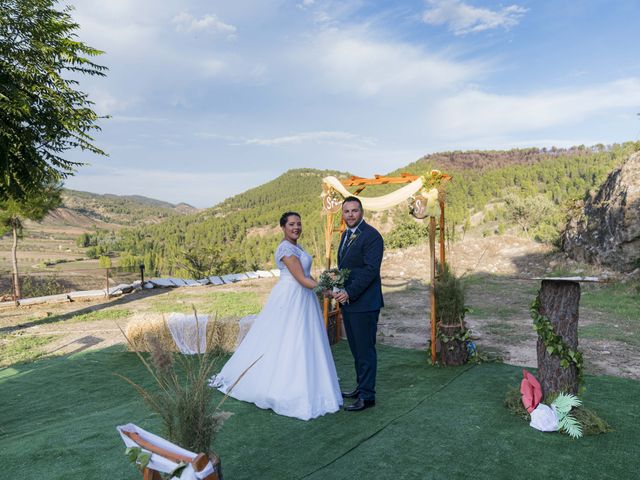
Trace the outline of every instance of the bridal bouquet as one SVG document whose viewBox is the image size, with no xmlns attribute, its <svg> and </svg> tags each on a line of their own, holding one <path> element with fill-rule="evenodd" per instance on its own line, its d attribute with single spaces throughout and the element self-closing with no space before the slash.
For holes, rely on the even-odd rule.
<svg viewBox="0 0 640 480">
<path fill-rule="evenodd" d="M 349 276 L 350 272 L 348 269 L 339 269 L 335 268 L 323 271 L 320 275 L 318 281 L 318 285 L 313 289 L 317 293 L 321 293 L 326 290 L 337 291 L 344 288 L 345 283 Z"/>
</svg>

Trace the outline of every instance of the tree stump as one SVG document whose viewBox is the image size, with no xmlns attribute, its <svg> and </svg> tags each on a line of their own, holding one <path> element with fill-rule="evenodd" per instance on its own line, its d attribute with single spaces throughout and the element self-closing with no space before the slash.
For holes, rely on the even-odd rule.
<svg viewBox="0 0 640 480">
<path fill-rule="evenodd" d="M 443 365 L 448 366 L 457 366 L 465 364 L 468 359 L 468 349 L 465 341 L 454 337 L 462 334 L 465 332 L 465 328 L 459 325 L 445 325 L 439 324 L 438 327 L 441 333 L 442 333 L 450 339 L 448 342 L 443 342 L 440 338 L 438 340 L 440 351 L 440 357 Z"/>
<path fill-rule="evenodd" d="M 578 311 L 580 295 L 580 286 L 578 282 L 562 280 L 543 280 L 539 295 L 539 314 L 547 317 L 550 321 L 553 331 L 560 336 L 566 345 L 573 350 L 577 350 L 578 344 Z M 538 374 L 544 397 L 553 392 L 566 392 L 577 394 L 578 390 L 578 379 L 576 366 L 571 362 L 567 368 L 563 368 L 560 363 L 560 356 L 549 354 L 541 338 L 538 336 L 537 347 Z"/>
</svg>

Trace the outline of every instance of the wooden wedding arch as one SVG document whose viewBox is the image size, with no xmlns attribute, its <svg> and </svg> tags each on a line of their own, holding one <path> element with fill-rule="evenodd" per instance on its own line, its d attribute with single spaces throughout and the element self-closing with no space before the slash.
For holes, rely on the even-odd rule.
<svg viewBox="0 0 640 480">
<path fill-rule="evenodd" d="M 429 240 L 430 262 L 431 357 L 432 362 L 436 362 L 436 302 L 434 285 L 438 263 L 445 264 L 445 240 L 444 235 L 445 217 L 446 183 L 453 177 L 433 169 L 428 175 L 420 176 L 403 173 L 398 177 L 389 177 L 377 175 L 372 178 L 365 178 L 354 176 L 344 180 L 339 180 L 334 177 L 326 177 L 323 181 L 323 213 L 326 217 L 325 230 L 325 268 L 330 270 L 332 263 L 332 250 L 334 234 L 341 235 L 347 226 L 341 217 L 340 226 L 336 230 L 335 221 L 336 214 L 340 212 L 343 199 L 350 194 L 362 200 L 364 210 L 386 210 L 407 200 L 413 217 L 421 219 L 429 218 Z M 336 303 L 325 297 L 323 307 L 325 326 L 329 332 L 330 319 L 333 327 L 332 341 L 336 341 L 340 338 L 341 324 L 340 305 Z M 386 202 L 384 198 L 360 197 L 361 192 L 369 185 L 409 184 L 401 189 L 386 196 L 391 197 Z M 439 259 L 436 258 L 435 244 L 436 240 L 436 218 L 439 218 Z M 346 189 L 356 187 L 353 193 Z"/>
</svg>

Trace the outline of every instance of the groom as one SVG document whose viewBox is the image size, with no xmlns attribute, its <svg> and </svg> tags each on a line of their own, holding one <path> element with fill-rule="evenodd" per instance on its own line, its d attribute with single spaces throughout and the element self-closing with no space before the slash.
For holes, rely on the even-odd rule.
<svg viewBox="0 0 640 480">
<path fill-rule="evenodd" d="M 384 246 L 382 237 L 376 229 L 364 222 L 362 204 L 357 197 L 349 196 L 342 203 L 342 214 L 347 227 L 341 238 L 338 254 L 338 268 L 351 270 L 344 289 L 334 294 L 334 298 L 342 304 L 343 319 L 349 345 L 354 358 L 357 377 L 357 386 L 353 391 L 341 394 L 346 398 L 356 398 L 355 402 L 344 409 L 348 411 L 360 411 L 375 405 L 375 383 L 377 364 L 377 358 L 375 345 L 378 318 L 383 302 L 380 272 Z"/>
</svg>

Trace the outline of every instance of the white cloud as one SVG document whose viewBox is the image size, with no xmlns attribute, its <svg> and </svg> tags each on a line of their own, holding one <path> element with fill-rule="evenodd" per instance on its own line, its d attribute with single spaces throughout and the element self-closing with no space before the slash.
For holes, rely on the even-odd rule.
<svg viewBox="0 0 640 480">
<path fill-rule="evenodd" d="M 204 132 L 196 132 L 192 135 L 197 138 L 209 140 L 220 140 L 228 142 L 234 144 L 241 144 L 246 143 L 242 138 L 235 136 L 224 134 L 215 133 L 203 131 Z"/>
<path fill-rule="evenodd" d="M 153 49 L 159 36 L 163 34 L 161 14 L 154 3 L 148 0 L 139 0 L 132 2 L 125 0 L 111 0 L 107 2 L 92 2 L 85 0 L 76 0 L 76 7 L 72 12 L 72 16 L 80 26 L 80 39 L 95 48 L 106 51 L 108 59 L 112 54 L 116 56 L 125 53 L 134 53 L 139 56 Z M 99 62 L 103 59 L 99 57 Z"/>
<path fill-rule="evenodd" d="M 137 105 L 140 101 L 140 99 L 134 96 L 117 95 L 112 93 L 104 88 L 94 86 L 91 90 L 91 99 L 95 104 L 94 109 L 98 115 L 111 115 L 116 113 L 125 111 L 133 106 Z"/>
<path fill-rule="evenodd" d="M 222 60 L 215 58 L 208 58 L 198 62 L 198 63 L 202 73 L 208 77 L 212 77 L 217 76 L 224 72 L 227 66 Z"/>
<path fill-rule="evenodd" d="M 219 33 L 223 33 L 231 35 L 235 34 L 237 28 L 233 25 L 222 22 L 215 14 L 207 14 L 200 18 L 197 18 L 186 12 L 181 12 L 172 19 L 172 22 L 175 26 L 177 32 L 186 32 L 203 31 L 207 30 Z"/>
<path fill-rule="evenodd" d="M 526 8 L 516 5 L 511 5 L 496 11 L 484 8 L 473 7 L 459 0 L 427 0 L 431 7 L 423 13 L 423 21 L 428 24 L 435 25 L 448 25 L 449 30 L 456 35 L 464 35 L 502 27 L 508 29 L 518 24 L 521 17 L 527 12 Z"/>
<path fill-rule="evenodd" d="M 309 13 L 310 17 L 315 24 L 327 26 L 332 25 L 336 26 L 351 23 L 353 16 L 358 14 L 367 3 L 363 0 L 302 0 L 297 3 L 297 8 L 301 10 Z"/>
<path fill-rule="evenodd" d="M 338 145 L 356 147 L 361 147 L 364 145 L 370 146 L 375 144 L 375 140 L 371 138 L 359 136 L 348 132 L 326 131 L 317 131 L 313 132 L 304 132 L 292 135 L 269 138 L 256 138 L 246 140 L 243 144 L 251 145 L 270 146 L 277 146 L 294 145 L 306 143 L 325 144 Z"/>
<path fill-rule="evenodd" d="M 329 29 L 314 37 L 309 49 L 299 53 L 299 61 L 307 64 L 309 68 L 316 71 L 316 76 L 326 82 L 333 91 L 353 93 L 363 97 L 369 97 L 379 95 L 415 95 L 421 92 L 448 89 L 482 75 L 487 68 L 480 62 L 458 62 L 435 53 L 430 53 L 415 45 L 392 40 L 382 40 L 365 28 L 347 30 Z"/>
<path fill-rule="evenodd" d="M 640 101 L 640 78 L 631 78 L 579 89 L 566 90 L 544 91 L 521 96 L 513 95 L 498 95 L 475 90 L 467 90 L 439 102 L 430 112 L 430 127 L 440 135 L 454 137 L 463 134 L 467 136 L 500 135 L 516 132 L 538 131 L 548 128 L 571 126 L 582 121 L 595 120 L 595 115 L 603 115 L 612 110 L 623 108 L 636 108 Z"/>
</svg>

